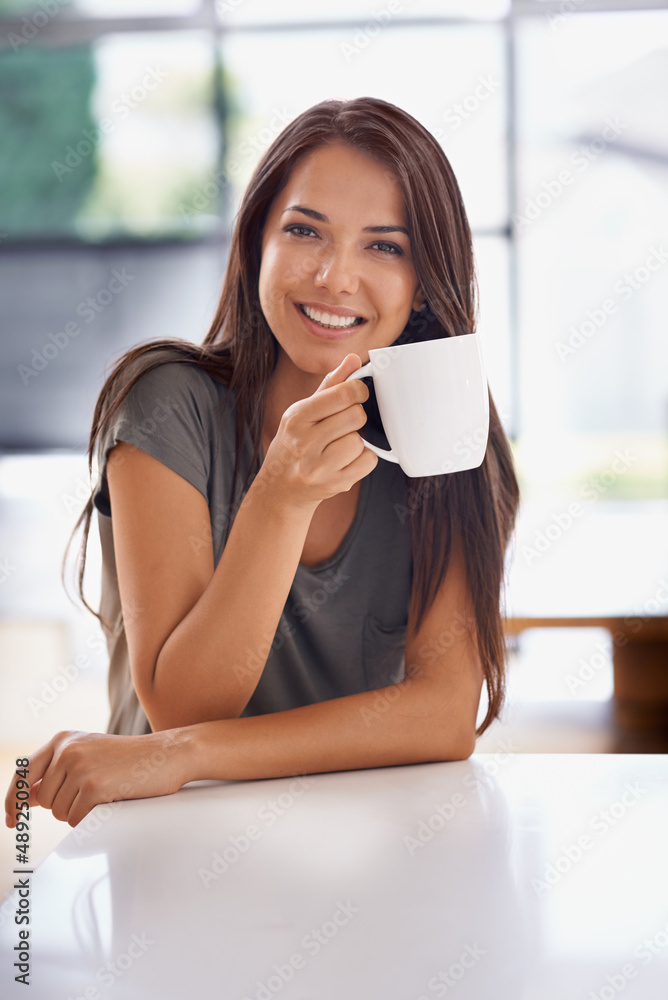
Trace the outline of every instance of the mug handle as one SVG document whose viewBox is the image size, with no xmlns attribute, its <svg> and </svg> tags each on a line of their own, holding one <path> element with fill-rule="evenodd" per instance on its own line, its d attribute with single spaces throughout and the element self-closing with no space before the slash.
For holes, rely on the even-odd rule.
<svg viewBox="0 0 668 1000">
<path fill-rule="evenodd" d="M 392 451 L 381 448 L 362 438 L 364 446 L 371 450 L 380 457 L 400 465 L 399 460 Z M 370 361 L 348 377 L 345 381 L 373 376 L 372 365 Z"/>
</svg>

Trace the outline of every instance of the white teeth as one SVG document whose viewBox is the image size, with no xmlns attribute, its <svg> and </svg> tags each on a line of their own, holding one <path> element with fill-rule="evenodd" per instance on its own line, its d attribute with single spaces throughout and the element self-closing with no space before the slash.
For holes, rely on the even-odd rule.
<svg viewBox="0 0 668 1000">
<path fill-rule="evenodd" d="M 336 329 L 353 327 L 357 321 L 357 317 L 341 317 L 327 313 L 322 313 L 310 307 L 302 305 L 301 308 L 308 317 L 322 326 Z"/>
</svg>

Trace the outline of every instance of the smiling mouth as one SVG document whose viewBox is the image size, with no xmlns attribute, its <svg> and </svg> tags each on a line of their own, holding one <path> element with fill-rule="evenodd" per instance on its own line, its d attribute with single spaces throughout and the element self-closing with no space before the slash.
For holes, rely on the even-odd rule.
<svg viewBox="0 0 668 1000">
<path fill-rule="evenodd" d="M 325 329 L 338 330 L 349 329 L 362 324 L 367 321 L 362 317 L 341 317 L 317 310 L 298 304 L 298 307 L 303 314 L 313 322 Z"/>
</svg>

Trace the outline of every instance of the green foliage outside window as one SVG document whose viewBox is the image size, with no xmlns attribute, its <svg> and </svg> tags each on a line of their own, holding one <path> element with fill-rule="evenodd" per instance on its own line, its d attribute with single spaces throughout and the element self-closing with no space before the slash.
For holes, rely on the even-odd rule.
<svg viewBox="0 0 668 1000">
<path fill-rule="evenodd" d="M 3 179 L 0 188 L 0 228 L 11 236 L 58 235 L 75 235 L 74 220 L 94 183 L 97 171 L 97 146 L 86 138 L 86 130 L 94 138 L 96 123 L 90 109 L 90 100 L 95 84 L 94 57 L 89 44 L 61 50 L 27 45 L 17 51 L 5 49 L 0 56 L 0 173 Z M 68 145 L 74 152 L 71 162 L 79 161 L 72 171 L 62 172 L 54 164 L 65 159 Z M 90 152 L 82 157 L 77 151 L 78 144 L 81 152 L 91 147 Z"/>
</svg>

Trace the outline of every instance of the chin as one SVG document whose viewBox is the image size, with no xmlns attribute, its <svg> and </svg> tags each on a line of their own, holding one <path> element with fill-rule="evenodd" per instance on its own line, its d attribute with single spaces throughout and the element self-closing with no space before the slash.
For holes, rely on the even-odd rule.
<svg viewBox="0 0 668 1000">
<path fill-rule="evenodd" d="M 348 353 L 356 353 L 361 357 L 360 349 L 356 349 L 345 344 L 339 344 L 323 342 L 323 347 L 309 345 L 308 349 L 302 346 L 289 351 L 284 351 L 291 364 L 305 374 L 316 376 L 322 378 L 331 371 L 338 367 Z"/>
</svg>

